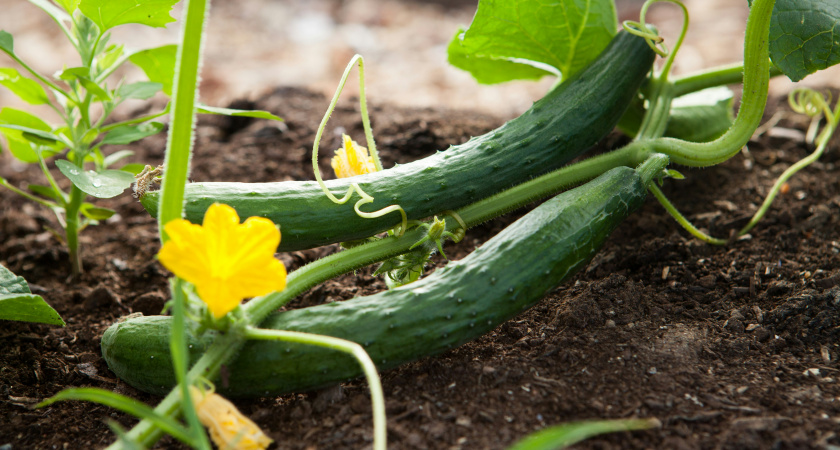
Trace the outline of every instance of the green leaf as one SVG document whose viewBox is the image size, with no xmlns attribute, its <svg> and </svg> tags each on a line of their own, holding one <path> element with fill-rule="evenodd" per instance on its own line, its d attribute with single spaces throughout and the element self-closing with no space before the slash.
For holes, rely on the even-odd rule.
<svg viewBox="0 0 840 450">
<path fill-rule="evenodd" d="M 200 104 L 196 106 L 199 113 L 212 114 L 231 116 L 247 117 L 283 121 L 283 119 L 266 111 L 258 110 L 243 110 L 218 107 L 214 107 Z"/>
<path fill-rule="evenodd" d="M 178 421 L 162 415 L 150 407 L 134 399 L 107 390 L 95 388 L 73 388 L 61 391 L 54 396 L 38 404 L 35 408 L 42 408 L 58 401 L 73 400 L 80 400 L 98 403 L 125 412 L 141 419 L 145 419 L 151 422 L 163 431 L 184 442 L 193 442 L 190 434 Z"/>
<path fill-rule="evenodd" d="M 11 152 L 16 158 L 24 162 L 33 163 L 39 160 L 35 149 L 32 148 L 31 141 L 28 137 L 34 136 L 34 132 L 41 131 L 46 132 L 50 132 L 50 126 L 45 122 L 39 118 L 27 112 L 13 108 L 7 107 L 0 110 L 0 134 L 4 135 L 7 140 L 8 145 Z M 24 130 L 28 133 L 24 135 Z"/>
<path fill-rule="evenodd" d="M 469 72 L 480 84 L 495 84 L 515 80 L 536 80 L 548 75 L 558 76 L 558 72 L 554 70 L 545 70 L 528 65 L 479 54 L 467 48 L 463 42 L 465 29 L 460 28 L 450 43 L 447 49 L 448 55 L 448 62 L 453 66 Z"/>
<path fill-rule="evenodd" d="M 93 220 L 106 220 L 114 215 L 116 211 L 106 208 L 98 207 L 90 203 L 83 203 L 80 208 L 80 212 L 86 217 Z"/>
<path fill-rule="evenodd" d="M 2 50 L 11 56 L 14 55 L 13 42 L 13 36 L 9 33 L 5 31 L 0 30 L 0 50 Z"/>
<path fill-rule="evenodd" d="M 32 322 L 64 326 L 65 322 L 61 318 L 59 314 L 51 307 L 46 302 L 41 296 L 32 294 L 14 294 L 12 295 L 0 295 L 0 320 L 6 320 Z"/>
<path fill-rule="evenodd" d="M 130 156 L 134 155 L 134 152 L 129 150 L 120 150 L 109 155 L 102 160 L 102 165 L 106 168 L 123 159 Z"/>
<path fill-rule="evenodd" d="M 178 0 L 142 0 L 124 1 L 102 0 L 81 0 L 78 5 L 79 9 L 98 26 L 102 33 L 109 29 L 122 24 L 134 23 L 146 25 L 153 27 L 165 27 L 167 23 L 173 22 L 175 19 L 171 17 L 170 11 Z"/>
<path fill-rule="evenodd" d="M 146 100 L 150 98 L 163 88 L 163 84 L 156 82 L 138 82 L 134 83 L 123 85 L 118 88 L 116 93 L 120 98 L 127 99 L 135 99 Z"/>
<path fill-rule="evenodd" d="M 112 99 L 108 92 L 93 81 L 89 76 L 89 69 L 85 67 L 75 67 L 63 70 L 58 76 L 58 78 L 68 82 L 77 81 L 90 93 L 96 97 L 101 101 L 108 101 Z"/>
<path fill-rule="evenodd" d="M 102 142 L 102 144 L 109 145 L 125 145 L 158 133 L 163 129 L 163 124 L 156 122 L 150 122 L 135 126 L 129 125 L 124 125 L 113 129 L 108 132 Z"/>
<path fill-rule="evenodd" d="M 109 198 L 114 197 L 120 194 L 130 187 L 135 178 L 128 172 L 116 170 L 103 170 L 98 172 L 82 170 L 70 162 L 65 160 L 57 160 L 55 162 L 60 171 L 72 181 L 74 185 L 84 192 L 92 196 L 99 198 Z"/>
<path fill-rule="evenodd" d="M 99 55 L 96 60 L 96 66 L 98 69 L 97 73 L 102 73 L 109 69 L 117 62 L 118 62 L 125 52 L 124 45 L 112 45 L 107 48 L 107 50 Z"/>
<path fill-rule="evenodd" d="M 0 68 L 0 85 L 4 86 L 26 102 L 33 105 L 46 104 L 50 102 L 46 92 L 42 86 L 35 81 L 21 75 L 16 69 L 10 68 Z"/>
<path fill-rule="evenodd" d="M 42 297 L 32 294 L 27 283 L 23 277 L 17 276 L 0 264 L 0 319 L 41 323 L 64 326 L 64 322 L 56 311 L 46 303 Z"/>
<path fill-rule="evenodd" d="M 702 90 L 676 98 L 672 103 L 669 119 L 665 135 L 693 142 L 710 142 L 725 133 L 731 126 L 734 121 L 734 94 L 728 87 L 722 86 Z"/>
<path fill-rule="evenodd" d="M 593 436 L 614 432 L 646 429 L 661 426 L 657 419 L 627 419 L 625 420 L 612 420 L 581 422 L 563 424 L 541 430 L 530 435 L 508 448 L 508 450 L 548 450 L 564 448 Z"/>
<path fill-rule="evenodd" d="M 124 171 L 136 176 L 138 174 L 145 168 L 145 164 L 135 163 L 130 163 L 121 167 L 119 170 Z"/>
<path fill-rule="evenodd" d="M 840 63 L 840 3 L 836 0 L 777 0 L 774 7 L 770 32 L 770 57 L 774 64 L 793 81 L 798 81 L 810 74 Z"/>
<path fill-rule="evenodd" d="M 161 83 L 163 92 L 168 96 L 171 96 L 172 85 L 173 81 L 177 48 L 177 45 L 172 44 L 145 50 L 133 54 L 128 58 L 131 62 L 139 67 L 146 75 L 150 81 Z"/>
<path fill-rule="evenodd" d="M 30 184 L 26 187 L 32 192 L 43 197 L 56 201 L 60 203 L 67 201 L 59 194 L 50 186 L 46 186 Z"/>
<path fill-rule="evenodd" d="M 617 18 L 613 0 L 485 0 L 480 2 L 472 23 L 468 29 L 457 34 L 449 46 L 449 62 L 455 66 L 468 71 L 480 82 L 499 82 L 517 79 L 535 79 L 547 74 L 571 76 L 596 57 L 617 32 Z"/>
<path fill-rule="evenodd" d="M 66 12 L 71 14 L 79 7 L 80 0 L 55 0 Z"/>
<path fill-rule="evenodd" d="M 0 265 L 0 295 L 21 294 L 30 294 L 31 291 L 27 283 L 23 277 L 17 276 L 12 272 L 2 265 Z"/>
</svg>

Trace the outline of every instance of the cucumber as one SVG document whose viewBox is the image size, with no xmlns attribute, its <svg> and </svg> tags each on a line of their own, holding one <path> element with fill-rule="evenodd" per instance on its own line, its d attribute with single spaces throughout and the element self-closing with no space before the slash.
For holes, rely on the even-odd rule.
<svg viewBox="0 0 840 450">
<path fill-rule="evenodd" d="M 376 200 L 362 208 L 366 211 L 373 211 L 395 204 L 402 206 L 410 220 L 420 219 L 459 208 L 558 168 L 581 154 L 612 130 L 637 92 L 652 65 L 654 53 L 643 39 L 621 31 L 595 60 L 574 76 L 553 89 L 521 116 L 488 133 L 418 161 L 350 179 L 329 180 L 325 183 L 332 193 L 344 195 L 351 183 L 357 183 Z M 336 205 L 327 198 L 314 180 L 270 183 L 235 183 L 213 182 L 187 184 L 185 196 L 185 218 L 199 224 L 207 208 L 215 202 L 232 205 L 241 217 L 263 216 L 282 226 L 283 235 L 279 251 L 291 251 L 368 237 L 394 227 L 400 220 L 400 214 L 393 213 L 377 219 L 366 219 L 358 216 L 351 205 Z M 140 198 L 143 205 L 154 217 L 157 213 L 160 192 L 148 192 Z"/>
<path fill-rule="evenodd" d="M 273 314 L 260 325 L 265 328 L 301 331 L 344 338 L 361 344 L 381 370 L 453 348 L 478 337 L 537 303 L 546 293 L 571 276 L 591 259 L 614 228 L 644 201 L 646 188 L 637 172 L 624 166 L 611 170 L 586 184 L 554 197 L 521 218 L 462 260 L 452 262 L 427 277 L 406 286 L 366 297 Z M 227 367 L 227 384 L 218 383 L 217 388 L 229 397 L 255 397 L 310 390 L 360 376 L 361 372 L 355 360 L 343 354 L 317 347 L 271 341 L 250 341 Z M 169 352 L 170 317 L 149 316 L 136 318 L 112 325 L 104 334 L 101 343 L 102 353 L 110 369 L 127 383 L 143 391 L 160 395 L 167 393 L 175 383 Z M 191 358 L 194 362 L 213 341 L 213 334 L 198 338 L 190 337 Z"/>
</svg>

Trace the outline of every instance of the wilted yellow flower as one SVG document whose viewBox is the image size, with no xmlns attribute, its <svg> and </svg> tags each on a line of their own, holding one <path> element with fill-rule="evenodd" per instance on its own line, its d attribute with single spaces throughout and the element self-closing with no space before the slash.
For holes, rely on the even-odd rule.
<svg viewBox="0 0 840 450">
<path fill-rule="evenodd" d="M 338 178 L 345 178 L 375 172 L 376 168 L 372 158 L 368 153 L 368 150 L 352 140 L 349 136 L 343 134 L 343 147 L 335 151 L 335 155 L 332 160 L 331 164 Z"/>
<path fill-rule="evenodd" d="M 200 422 L 208 429 L 211 439 L 220 450 L 264 450 L 273 442 L 255 423 L 238 411 L 232 403 L 223 397 L 211 391 L 202 391 L 194 386 L 190 386 L 190 395 Z"/>
<path fill-rule="evenodd" d="M 182 219 L 174 220 L 165 225 L 165 231 L 169 238 L 158 254 L 159 261 L 177 276 L 194 284 L 200 297 L 215 317 L 220 318 L 238 306 L 246 298 L 262 295 L 286 288 L 286 270 L 282 262 L 273 257 L 280 240 L 280 230 L 267 218 L 251 217 L 241 224 L 237 213 L 232 207 L 222 204 L 213 204 L 207 209 L 202 225 L 196 225 Z"/>
</svg>

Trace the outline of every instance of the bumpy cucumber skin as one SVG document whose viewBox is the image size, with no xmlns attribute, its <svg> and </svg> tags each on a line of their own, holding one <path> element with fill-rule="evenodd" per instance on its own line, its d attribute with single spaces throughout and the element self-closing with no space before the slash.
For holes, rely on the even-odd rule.
<svg viewBox="0 0 840 450">
<path fill-rule="evenodd" d="M 330 191 L 342 197 L 352 183 L 357 183 L 376 201 L 363 207 L 363 211 L 373 211 L 395 204 L 402 206 L 410 220 L 419 219 L 462 207 L 560 167 L 590 148 L 614 128 L 651 68 L 654 54 L 643 39 L 621 31 L 589 66 L 551 91 L 521 116 L 508 122 L 496 130 L 418 161 L 402 165 L 377 173 L 325 182 Z M 279 251 L 290 251 L 368 237 L 391 228 L 400 222 L 400 214 L 392 213 L 377 219 L 365 219 L 358 216 L 352 206 L 358 196 L 345 205 L 332 204 L 313 180 L 271 183 L 193 183 L 186 186 L 185 218 L 199 224 L 210 204 L 220 202 L 233 206 L 241 217 L 264 216 L 281 225 L 282 236 Z M 141 198 L 142 205 L 155 217 L 159 198 L 158 192 L 149 192 Z"/>
<path fill-rule="evenodd" d="M 273 314 L 261 326 L 265 328 L 301 331 L 344 338 L 362 344 L 380 369 L 387 369 L 422 357 L 439 353 L 474 339 L 537 303 L 546 293 L 570 277 L 591 259 L 614 228 L 644 201 L 646 190 L 635 170 L 620 167 L 606 173 L 587 184 L 559 195 L 533 210 L 460 261 L 454 261 L 426 278 L 400 288 L 351 300 Z M 255 397 L 310 390 L 360 376 L 361 372 L 356 361 L 341 353 L 310 346 L 269 341 L 255 341 L 247 343 L 237 358 L 228 365 L 229 384 L 217 386 L 223 394 L 233 397 Z M 109 327 L 102 339 L 102 352 L 111 370 L 130 385 L 147 392 L 163 395 L 175 384 L 168 352 L 169 318 L 157 316 L 133 319 Z M 190 342 L 193 359 L 212 341 L 212 336 Z"/>
</svg>

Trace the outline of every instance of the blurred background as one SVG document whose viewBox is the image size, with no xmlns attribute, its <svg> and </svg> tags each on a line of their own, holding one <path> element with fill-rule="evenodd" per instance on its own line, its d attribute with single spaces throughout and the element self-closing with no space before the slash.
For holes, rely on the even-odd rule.
<svg viewBox="0 0 840 450">
<path fill-rule="evenodd" d="M 438 106 L 477 110 L 502 117 L 510 117 L 523 111 L 553 83 L 550 79 L 534 82 L 517 82 L 492 86 L 479 86 L 470 75 L 447 65 L 445 47 L 459 26 L 469 24 L 477 6 L 477 0 L 216 0 L 211 6 L 201 87 L 201 101 L 222 107 L 239 98 L 255 98 L 271 88 L 282 85 L 305 86 L 331 96 L 347 63 L 354 53 L 365 57 L 368 97 L 371 102 L 420 107 Z M 691 14 L 691 27 L 674 69 L 677 74 L 742 60 L 743 34 L 748 10 L 746 1 L 718 0 L 684 0 Z M 51 74 L 65 66 L 78 65 L 78 58 L 60 31 L 46 14 L 26 0 L 0 0 L 0 28 L 14 35 L 16 53 L 41 72 Z M 112 41 L 138 49 L 177 42 L 179 25 L 175 22 L 164 29 L 127 25 L 114 28 Z M 661 2 L 650 9 L 648 22 L 656 24 L 671 44 L 683 22 L 680 10 L 672 5 Z M 805 83 L 812 86 L 840 87 L 840 73 L 835 69 L 806 78 Z M 616 0 L 620 20 L 637 19 L 642 0 Z M 7 91 L 0 88 L 0 106 L 23 106 Z M 791 82 L 779 79 L 772 83 L 773 93 L 784 94 L 790 89 Z M 121 74 L 130 79 L 138 79 L 141 74 L 132 67 Z M 0 67 L 13 66 L 12 60 L 0 54 Z M 357 81 L 352 81 L 344 96 L 357 93 Z M 182 8 L 177 4 L 172 15 L 179 19 Z"/>
</svg>

